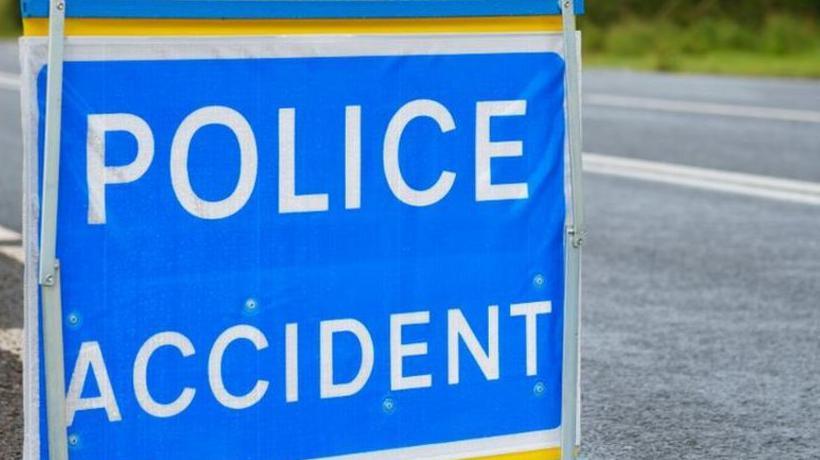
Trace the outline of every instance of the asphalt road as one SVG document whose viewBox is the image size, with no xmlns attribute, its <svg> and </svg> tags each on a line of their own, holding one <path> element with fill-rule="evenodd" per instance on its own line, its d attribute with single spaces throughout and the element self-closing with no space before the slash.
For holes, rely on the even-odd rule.
<svg viewBox="0 0 820 460">
<path fill-rule="evenodd" d="M 820 182 L 820 123 L 785 122 L 772 119 L 712 116 L 705 114 L 667 112 L 586 105 L 585 110 L 585 151 L 779 177 Z M 816 81 L 798 81 L 747 79 L 739 78 L 642 74 L 620 71 L 590 71 L 585 74 L 584 90 L 589 100 L 600 94 L 690 102 L 719 104 L 737 107 L 766 107 L 820 112 L 820 84 Z"/>
<path fill-rule="evenodd" d="M 0 225 L 19 231 L 21 223 L 21 189 L 22 151 L 20 105 L 19 93 L 0 83 Z M 17 60 L 17 47 L 15 42 L 0 42 L 0 71 L 5 75 L 19 75 L 19 64 Z"/>
<path fill-rule="evenodd" d="M 584 258 L 582 447 L 590 459 L 769 459 L 774 458 L 809 459 L 820 456 L 820 206 L 784 198 L 762 187 L 760 194 L 719 192 L 722 175 L 714 175 L 712 187 L 682 186 L 677 182 L 596 172 L 586 175 L 589 232 Z M 600 154 L 801 181 L 787 184 L 806 191 L 820 184 L 820 123 L 809 121 L 820 112 L 820 82 L 663 75 L 591 70 L 585 74 L 585 150 Z M 16 230 L 20 228 L 20 155 L 18 95 L 0 88 L 0 225 Z M 18 458 L 22 429 L 19 355 L 4 348 L 0 337 L 0 458 Z M 0 330 L 22 327 L 21 312 L 21 264 L 0 254 Z M 12 46 L 0 46 L 0 72 L 17 72 Z"/>
</svg>

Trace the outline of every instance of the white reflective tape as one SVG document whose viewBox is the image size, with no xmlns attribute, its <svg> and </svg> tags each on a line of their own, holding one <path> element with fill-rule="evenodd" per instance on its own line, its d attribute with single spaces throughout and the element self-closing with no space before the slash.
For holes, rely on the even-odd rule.
<svg viewBox="0 0 820 460">
<path fill-rule="evenodd" d="M 318 460 L 381 460 L 387 458 L 394 460 L 413 460 L 421 458 L 429 460 L 448 460 L 456 458 L 472 458 L 537 451 L 547 449 L 559 447 L 560 426 L 555 429 L 459 441 L 377 451 L 373 452 L 326 457 Z"/>
<path fill-rule="evenodd" d="M 245 58 L 275 58 L 422 55 L 446 55 L 542 52 L 563 53 L 563 38 L 559 33 L 513 33 L 439 34 L 331 35 L 327 34 L 280 36 L 276 37 L 277 46 L 271 46 L 269 37 L 72 37 L 67 42 L 65 61 L 102 61 L 203 59 L 240 57 Z M 44 62 L 48 43 L 45 37 L 22 37 L 21 42 L 21 53 L 36 62 Z"/>
<path fill-rule="evenodd" d="M 632 109 L 660 111 L 706 115 L 762 119 L 780 121 L 815 123 L 820 123 L 820 111 L 816 111 L 754 106 L 686 101 L 655 98 L 635 97 L 604 94 L 588 94 L 585 99 L 585 105 L 612 107 Z"/>
<path fill-rule="evenodd" d="M 590 173 L 615 176 L 721 192 L 814 205 L 820 205 L 820 183 L 815 183 L 704 168 L 587 153 L 584 156 L 584 170 Z"/>
</svg>

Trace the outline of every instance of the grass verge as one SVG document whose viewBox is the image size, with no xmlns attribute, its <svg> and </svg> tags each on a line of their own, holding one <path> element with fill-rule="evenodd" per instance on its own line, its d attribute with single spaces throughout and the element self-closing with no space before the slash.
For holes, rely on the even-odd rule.
<svg viewBox="0 0 820 460">
<path fill-rule="evenodd" d="M 692 24 L 683 24 L 669 20 L 648 21 L 630 18 L 602 27 L 589 23 L 583 23 L 585 56 L 587 65 L 631 68 L 656 71 L 820 78 L 820 31 L 812 19 L 793 16 L 773 15 L 757 26 L 741 26 L 730 19 L 702 18 Z"/>
<path fill-rule="evenodd" d="M 21 32 L 21 28 L 19 0 L 0 0 L 0 38 L 7 38 L 19 36 Z"/>
</svg>

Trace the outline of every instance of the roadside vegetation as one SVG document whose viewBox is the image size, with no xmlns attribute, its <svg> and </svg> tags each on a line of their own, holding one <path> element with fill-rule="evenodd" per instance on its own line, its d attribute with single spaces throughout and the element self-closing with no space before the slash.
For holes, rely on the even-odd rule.
<svg viewBox="0 0 820 460">
<path fill-rule="evenodd" d="M 820 78 L 820 29 L 817 22 L 820 17 L 820 0 L 620 0 L 616 2 L 605 0 L 587 0 L 589 14 L 582 21 L 586 65 L 643 69 L 676 72 L 716 73 Z"/>
<path fill-rule="evenodd" d="M 21 30 L 21 25 L 19 7 L 19 0 L 0 0 L 0 38 L 5 37 L 14 37 L 19 35 Z"/>
</svg>

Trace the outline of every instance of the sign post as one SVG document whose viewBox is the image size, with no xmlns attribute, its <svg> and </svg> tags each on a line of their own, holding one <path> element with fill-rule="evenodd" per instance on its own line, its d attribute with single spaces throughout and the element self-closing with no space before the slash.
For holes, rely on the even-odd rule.
<svg viewBox="0 0 820 460">
<path fill-rule="evenodd" d="M 580 249 L 583 235 L 578 44 L 573 16 L 583 8 L 574 1 L 473 1 L 127 2 L 28 0 L 24 1 L 23 76 L 27 266 L 26 309 L 26 459 L 167 458 L 347 458 L 577 458 Z"/>
<path fill-rule="evenodd" d="M 61 283 L 59 262 L 56 258 L 56 240 L 61 128 L 65 5 L 64 0 L 51 0 L 49 4 L 50 9 L 46 108 L 45 121 L 42 199 L 40 235 L 39 270 L 38 282 L 41 287 L 43 331 L 43 346 L 45 358 L 48 448 L 49 458 L 57 460 L 68 459 L 65 414 L 64 352 L 62 326 Z"/>
<path fill-rule="evenodd" d="M 581 248 L 585 232 L 583 203 L 582 156 L 582 133 L 579 50 L 576 29 L 574 0 L 560 0 L 562 16 L 566 68 L 565 79 L 566 94 L 568 151 L 570 161 L 571 205 L 572 216 L 567 225 L 567 236 L 569 244 L 565 244 L 566 256 L 565 271 L 565 311 L 563 331 L 563 356 L 562 385 L 563 386 L 561 452 L 562 460 L 571 460 L 577 457 L 577 436 L 580 431 L 579 417 L 580 399 L 580 384 L 579 380 L 580 368 L 580 322 Z"/>
</svg>

